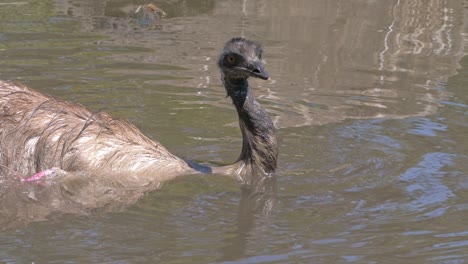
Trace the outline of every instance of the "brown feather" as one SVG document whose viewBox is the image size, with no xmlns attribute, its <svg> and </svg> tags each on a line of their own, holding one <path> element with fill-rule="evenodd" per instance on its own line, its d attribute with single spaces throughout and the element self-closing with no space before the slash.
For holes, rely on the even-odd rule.
<svg viewBox="0 0 468 264">
<path fill-rule="evenodd" d="M 53 167 L 59 167 L 67 172 L 81 171 L 105 177 L 127 174 L 129 179 L 147 183 L 153 180 L 163 180 L 185 173 L 193 173 L 186 162 L 170 153 L 166 148 L 145 136 L 133 125 L 123 120 L 113 118 L 106 113 L 102 112 L 93 113 L 81 105 L 61 100 L 41 93 L 21 85 L 0 80 L 0 164 L 24 175 L 30 175 L 36 172 Z"/>
</svg>

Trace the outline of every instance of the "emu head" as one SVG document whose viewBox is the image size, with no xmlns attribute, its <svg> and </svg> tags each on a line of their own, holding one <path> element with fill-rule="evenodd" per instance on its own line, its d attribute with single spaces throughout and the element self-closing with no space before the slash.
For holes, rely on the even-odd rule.
<svg viewBox="0 0 468 264">
<path fill-rule="evenodd" d="M 233 80 L 246 79 L 250 76 L 266 80 L 270 77 L 261 60 L 262 58 L 262 49 L 260 45 L 253 41 L 242 38 L 233 38 L 226 43 L 218 61 L 218 65 L 220 68 L 224 78 Z"/>
</svg>

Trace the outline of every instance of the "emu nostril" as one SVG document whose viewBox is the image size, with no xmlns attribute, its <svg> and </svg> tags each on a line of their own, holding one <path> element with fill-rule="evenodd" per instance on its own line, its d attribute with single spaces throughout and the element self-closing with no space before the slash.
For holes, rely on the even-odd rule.
<svg viewBox="0 0 468 264">
<path fill-rule="evenodd" d="M 264 69 L 263 65 L 252 65 L 249 69 L 251 77 L 252 76 L 266 80 L 270 77 L 269 76 L 268 72 Z"/>
</svg>

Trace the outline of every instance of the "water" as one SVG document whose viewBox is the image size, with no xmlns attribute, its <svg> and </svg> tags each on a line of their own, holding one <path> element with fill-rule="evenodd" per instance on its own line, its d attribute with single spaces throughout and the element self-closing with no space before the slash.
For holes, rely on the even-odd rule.
<svg viewBox="0 0 468 264">
<path fill-rule="evenodd" d="M 0 231 L 0 262 L 39 263 L 87 262 L 150 263 L 468 263 L 468 231 L 465 220 L 468 216 L 467 113 L 468 60 L 465 56 L 467 14 L 464 1 L 338 1 L 162 1 L 157 3 L 168 16 L 150 27 L 142 27 L 128 15 L 145 1 L 94 1 L 90 0 L 52 1 L 1 1 L 0 6 L 0 78 L 17 81 L 53 95 L 83 104 L 94 110 L 102 110 L 135 123 L 146 134 L 160 141 L 174 153 L 185 158 L 217 164 L 228 164 L 237 158 L 241 144 L 235 113 L 223 90 L 215 63 L 223 43 L 232 36 L 244 36 L 260 41 L 265 47 L 265 62 L 272 78 L 268 81 L 252 80 L 254 91 L 275 121 L 281 146 L 275 206 L 269 216 L 250 212 L 235 181 L 214 176 L 195 176 L 178 179 L 147 195 L 129 208 L 110 212 L 94 211 L 84 215 L 55 213 L 43 221 L 18 226 L 11 218 L 12 227 Z"/>
</svg>

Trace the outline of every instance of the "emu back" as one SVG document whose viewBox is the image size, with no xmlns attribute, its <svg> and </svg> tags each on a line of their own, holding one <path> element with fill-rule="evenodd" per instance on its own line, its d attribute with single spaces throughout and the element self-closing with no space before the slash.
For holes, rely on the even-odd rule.
<svg viewBox="0 0 468 264">
<path fill-rule="evenodd" d="M 85 171 L 104 174 L 108 174 L 112 171 L 126 172 L 130 173 L 161 163 L 162 168 L 181 161 L 159 144 L 147 138 L 135 127 L 126 121 L 114 119 L 104 112 L 93 113 L 81 105 L 65 101 L 49 96 L 15 83 L 0 81 L 0 169 L 3 175 L 15 173 L 22 175 L 27 175 L 53 167 L 59 167 L 66 171 Z"/>
</svg>

